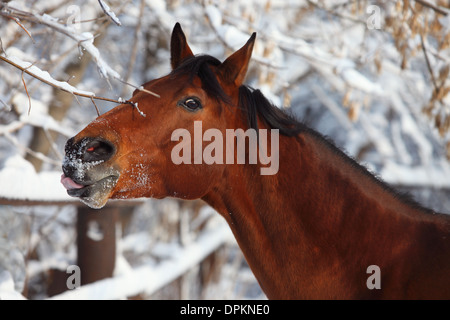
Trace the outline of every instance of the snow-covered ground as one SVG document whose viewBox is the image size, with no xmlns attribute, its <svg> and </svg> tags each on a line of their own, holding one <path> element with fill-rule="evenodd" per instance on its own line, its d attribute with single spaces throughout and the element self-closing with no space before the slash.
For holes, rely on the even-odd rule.
<svg viewBox="0 0 450 320">
<path fill-rule="evenodd" d="M 114 107 L 114 103 L 96 100 L 96 107 L 89 98 L 76 96 L 63 120 L 55 120 L 49 106 L 54 104 L 55 86 L 71 94 L 120 100 L 130 96 L 135 87 L 125 85 L 122 80 L 138 86 L 150 79 L 167 74 L 170 70 L 168 44 L 171 30 L 176 22 L 180 22 L 195 53 L 207 53 L 222 59 L 245 43 L 252 32 L 258 33 L 247 83 L 262 90 L 274 103 L 288 110 L 322 133 L 333 138 L 336 144 L 386 181 L 396 186 L 413 189 L 420 202 L 438 211 L 449 213 L 450 167 L 450 99 L 444 92 L 448 86 L 450 14 L 436 14 L 435 9 L 415 6 L 415 13 L 401 1 L 353 1 L 275 0 L 223 1 L 215 0 L 193 1 L 165 1 L 161 0 L 135 1 L 57 0 L 32 2 L 20 0 L 0 3 L 0 86 L 0 199 L 62 202 L 73 201 L 59 183 L 64 142 L 96 117 L 98 107 L 102 113 Z M 117 277 L 64 295 L 59 298 L 120 298 L 144 292 L 150 295 L 165 282 L 192 268 L 204 256 L 222 245 L 228 248 L 222 279 L 208 298 L 261 297 L 259 291 L 242 289 L 257 286 L 245 266 L 234 242 L 230 239 L 222 220 L 214 221 L 203 235 L 193 234 L 194 242 L 180 247 L 178 236 L 162 237 L 164 230 L 149 224 L 162 222 L 161 212 L 178 217 L 178 208 L 171 199 L 158 202 L 150 200 L 136 210 L 135 219 L 142 222 L 119 241 Z M 0 205 L 0 298 L 19 298 L 27 274 L 34 293 L 33 298 L 46 298 L 44 273 L 51 268 L 64 269 L 75 260 L 74 238 L 75 206 L 23 207 Z M 45 154 L 28 149 L 37 129 L 43 129 L 51 140 L 52 152 Z M 77 85 L 72 85 L 71 65 L 80 63 L 81 55 L 89 55 L 91 62 Z M 38 173 L 26 157 L 30 155 L 44 160 L 42 168 Z M 165 245 L 169 257 L 155 259 L 160 247 Z M 240 275 L 248 285 L 236 284 Z M 126 260 L 130 256 L 136 257 L 136 264 Z M 58 132 L 58 138 L 53 138 L 48 132 Z M 141 278 L 156 279 L 149 284 Z M 236 274 L 236 264 L 244 271 Z"/>
</svg>

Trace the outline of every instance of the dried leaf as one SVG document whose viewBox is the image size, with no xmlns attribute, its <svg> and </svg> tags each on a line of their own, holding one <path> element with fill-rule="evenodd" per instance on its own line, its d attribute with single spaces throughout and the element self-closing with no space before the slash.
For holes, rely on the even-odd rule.
<svg viewBox="0 0 450 320">
<path fill-rule="evenodd" d="M 344 107 L 348 107 L 350 106 L 350 102 L 351 90 L 347 90 L 347 91 L 344 95 L 342 100 L 342 104 Z"/>
<path fill-rule="evenodd" d="M 266 13 L 269 13 L 271 9 L 272 5 L 271 6 L 271 2 L 272 1 L 268 0 L 265 5 L 264 9 Z"/>
<path fill-rule="evenodd" d="M 448 77 L 450 69 L 450 65 L 448 64 L 442 68 L 440 69 L 439 74 L 439 81 L 442 83 L 444 83 Z"/>
<path fill-rule="evenodd" d="M 292 98 L 288 91 L 286 90 L 288 89 L 284 89 L 283 105 L 286 109 L 287 108 L 291 107 L 291 102 Z"/>
<path fill-rule="evenodd" d="M 350 120 L 355 121 L 358 119 L 361 107 L 361 105 L 359 102 L 353 101 L 350 104 L 350 109 L 349 107 L 348 115 L 350 119 Z"/>
<path fill-rule="evenodd" d="M 446 157 L 449 161 L 450 159 L 450 141 L 448 141 L 446 145 L 446 151 L 447 151 L 446 153 Z"/>
</svg>

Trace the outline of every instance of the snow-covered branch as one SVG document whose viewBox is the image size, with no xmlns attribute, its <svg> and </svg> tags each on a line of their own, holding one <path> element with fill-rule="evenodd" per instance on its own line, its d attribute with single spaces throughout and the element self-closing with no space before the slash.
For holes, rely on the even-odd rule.
<svg viewBox="0 0 450 320">
<path fill-rule="evenodd" d="M 6 4 L 2 4 L 3 9 L 0 11 L 0 15 L 27 21 L 37 24 L 44 25 L 70 38 L 90 54 L 92 58 L 96 63 L 101 75 L 107 78 L 111 77 L 119 80 L 121 75 L 111 68 L 101 56 L 99 51 L 94 44 L 94 35 L 89 32 L 78 33 L 73 27 L 64 25 L 58 22 L 58 19 L 46 14 L 41 15 L 17 9 L 13 7 L 10 7 Z"/>
<path fill-rule="evenodd" d="M 66 82 L 56 80 L 47 72 L 42 70 L 31 63 L 24 61 L 19 58 L 12 56 L 8 56 L 0 55 L 0 60 L 1 60 L 15 67 L 25 73 L 49 85 L 67 92 L 76 95 L 89 98 L 97 98 L 93 92 L 86 91 L 77 89 Z"/>
<path fill-rule="evenodd" d="M 106 15 L 110 17 L 110 18 L 116 25 L 121 26 L 121 22 L 120 21 L 116 15 L 110 8 L 106 2 L 102 0 L 98 0 L 99 3 L 102 9 Z"/>
<path fill-rule="evenodd" d="M 0 55 L 0 60 L 10 64 L 23 72 L 53 87 L 72 94 L 77 96 L 98 100 L 106 101 L 120 104 L 127 103 L 131 104 L 137 108 L 137 106 L 131 102 L 120 99 L 116 100 L 108 98 L 95 96 L 93 92 L 78 89 L 65 82 L 56 80 L 51 77 L 49 73 L 40 69 L 29 62 L 22 61 L 20 58 Z M 157 97 L 161 97 L 159 95 L 146 89 L 142 87 L 138 87 L 128 83 L 124 83 L 133 87 L 137 90 L 144 92 Z M 140 110 L 139 113 L 142 114 Z"/>
</svg>

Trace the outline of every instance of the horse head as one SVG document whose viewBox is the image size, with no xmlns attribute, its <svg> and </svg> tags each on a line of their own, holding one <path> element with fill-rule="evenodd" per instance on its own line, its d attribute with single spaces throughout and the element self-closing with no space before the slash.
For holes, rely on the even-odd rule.
<svg viewBox="0 0 450 320">
<path fill-rule="evenodd" d="M 176 23 L 171 38 L 171 73 L 163 77 L 148 82 L 143 85 L 144 90 L 136 90 L 131 99 L 100 116 L 66 143 L 63 165 L 63 175 L 61 181 L 66 188 L 69 195 L 80 198 L 86 204 L 95 208 L 102 208 L 109 199 L 125 199 L 143 197 L 163 198 L 169 196 L 187 199 L 200 198 L 208 193 L 224 172 L 225 168 L 224 164 L 208 165 L 197 165 L 192 152 L 190 163 L 177 164 L 173 160 L 173 151 L 180 139 L 174 141 L 174 133 L 177 129 L 194 136 L 194 123 L 200 121 L 204 131 L 211 127 L 224 133 L 226 128 L 247 128 L 246 119 L 232 107 L 237 106 L 239 89 L 244 80 L 250 59 L 256 34 L 253 34 L 245 45 L 222 62 L 210 56 L 194 56 L 188 44 L 180 25 Z M 192 149 L 200 147 L 187 140 L 180 143 L 192 144 Z M 156 92 L 160 97 L 152 96 L 148 91 Z"/>
</svg>

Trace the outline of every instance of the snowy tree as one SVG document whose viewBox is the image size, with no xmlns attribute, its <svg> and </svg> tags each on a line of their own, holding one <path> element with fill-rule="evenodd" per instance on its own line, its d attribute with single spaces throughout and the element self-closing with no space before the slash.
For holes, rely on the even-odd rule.
<svg viewBox="0 0 450 320">
<path fill-rule="evenodd" d="M 179 21 L 186 32 L 194 53 L 207 53 L 222 60 L 246 42 L 252 32 L 258 32 L 247 84 L 259 89 L 280 108 L 287 109 L 325 135 L 332 136 L 336 144 L 388 182 L 414 192 L 424 204 L 449 213 L 450 160 L 450 11 L 447 0 L 358 1 L 340 0 L 260 0 L 238 1 L 205 0 L 201 1 L 149 0 L 116 1 L 73 0 L 31 1 L 0 1 L 0 205 L 0 288 L 0 292 L 22 292 L 25 287 L 33 287 L 33 298 L 47 297 L 38 288 L 41 275 L 52 266 L 66 266 L 74 257 L 74 206 L 32 207 L 33 202 L 72 202 L 58 182 L 65 141 L 97 116 L 116 106 L 144 82 L 165 75 L 170 71 L 168 42 L 173 25 Z M 164 229 L 171 214 L 179 224 L 183 206 L 172 200 L 156 201 L 150 200 L 137 209 L 130 234 L 122 239 L 121 266 L 133 264 L 125 256 L 133 256 L 144 272 L 162 258 L 152 259 L 150 252 L 181 237 L 179 233 L 165 239 Z M 145 233 L 146 250 L 131 248 L 126 242 Z M 187 236 L 198 237 L 192 225 L 200 220 L 185 221 L 190 229 Z M 210 225 L 221 225 L 204 213 Z M 163 225 L 162 229 L 148 226 L 150 222 Z"/>
</svg>

